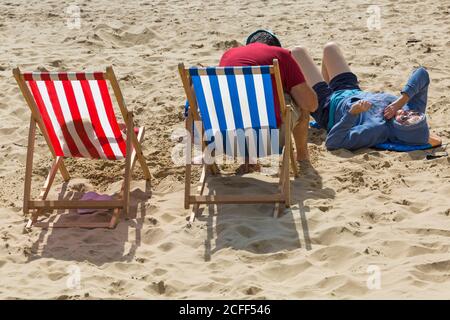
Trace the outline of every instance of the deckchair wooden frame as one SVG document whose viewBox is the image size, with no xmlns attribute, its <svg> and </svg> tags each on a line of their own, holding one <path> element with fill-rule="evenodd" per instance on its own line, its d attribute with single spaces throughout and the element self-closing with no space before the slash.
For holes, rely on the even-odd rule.
<svg viewBox="0 0 450 320">
<path fill-rule="evenodd" d="M 124 175 L 120 193 L 120 199 L 104 201 L 70 200 L 46 200 L 57 172 L 60 171 L 65 182 L 71 178 L 62 157 L 56 156 L 38 108 L 30 90 L 25 81 L 23 73 L 17 68 L 13 69 L 13 74 L 22 93 L 31 111 L 25 174 L 23 208 L 24 214 L 28 215 L 32 209 L 33 211 L 25 227 L 30 228 L 34 225 L 42 227 L 69 227 L 92 228 L 115 228 L 119 220 L 121 214 L 128 215 L 130 196 L 130 185 L 131 175 L 135 164 L 138 160 L 146 180 L 151 181 L 151 174 L 144 157 L 141 146 L 145 131 L 144 127 L 139 128 L 138 134 L 134 131 L 133 118 L 133 113 L 126 108 L 123 96 L 113 69 L 110 65 L 103 74 L 104 80 L 109 80 L 121 113 L 126 125 L 126 151 Z M 62 209 L 83 209 L 81 208 L 114 209 L 111 219 L 107 222 L 83 223 L 76 222 L 64 223 L 38 223 L 38 217 L 47 210 Z M 33 159 L 36 134 L 36 126 L 39 128 L 49 148 L 54 160 L 48 174 L 38 200 L 31 198 L 32 176 Z"/>
<path fill-rule="evenodd" d="M 279 180 L 278 193 L 266 195 L 260 195 L 256 194 L 252 195 L 203 195 L 207 179 L 208 170 L 215 174 L 215 164 L 211 165 L 203 164 L 200 178 L 197 184 L 197 194 L 191 194 L 191 180 L 192 164 L 188 161 L 185 166 L 185 186 L 184 203 L 185 209 L 189 209 L 192 204 L 193 206 L 188 223 L 193 223 L 201 204 L 243 204 L 266 203 L 275 203 L 274 218 L 278 217 L 286 207 L 290 207 L 290 175 L 289 166 L 291 163 L 294 176 L 298 177 L 298 169 L 294 158 L 292 141 L 291 136 L 292 132 L 291 115 L 291 110 L 286 106 L 280 73 L 279 63 L 277 59 L 273 59 L 273 65 L 269 67 L 270 73 L 274 75 L 281 113 L 282 120 L 286 127 L 284 139 L 284 146 L 282 152 L 282 159 L 279 174 Z M 189 73 L 189 69 L 185 68 L 184 63 L 179 63 L 178 68 L 184 90 L 190 106 L 185 123 L 185 127 L 193 142 L 193 129 L 194 121 L 201 121 L 202 125 L 202 130 L 204 130 L 204 125 L 198 111 L 195 94 Z M 192 152 L 192 142 L 191 144 L 187 152 Z M 205 144 L 202 140 L 202 148 L 205 149 Z"/>
</svg>

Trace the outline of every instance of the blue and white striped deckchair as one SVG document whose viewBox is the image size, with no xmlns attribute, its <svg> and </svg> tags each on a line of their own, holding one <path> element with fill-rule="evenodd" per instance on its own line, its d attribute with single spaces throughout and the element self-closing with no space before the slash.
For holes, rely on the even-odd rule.
<svg viewBox="0 0 450 320">
<path fill-rule="evenodd" d="M 278 61 L 275 59 L 272 66 L 216 67 L 194 67 L 186 69 L 183 64 L 179 64 L 179 71 L 190 107 L 186 121 L 186 128 L 194 142 L 194 121 L 201 121 L 206 141 L 213 141 L 216 154 L 224 153 L 232 156 L 257 158 L 280 152 L 278 145 L 279 141 L 275 112 L 275 96 L 273 90 L 276 89 L 282 114 L 282 119 L 286 126 L 284 141 L 286 146 L 282 150 L 283 157 L 280 172 L 279 193 L 268 195 L 247 195 L 243 196 L 227 195 L 221 195 L 207 196 L 203 195 L 206 178 L 207 164 L 203 164 L 203 170 L 200 181 L 199 195 L 191 195 L 190 191 L 191 183 L 191 162 L 186 164 L 185 209 L 195 205 L 191 217 L 192 222 L 199 204 L 234 203 L 278 203 L 278 212 L 289 206 L 290 198 L 289 166 L 292 151 L 290 109 L 286 108 L 279 69 Z M 272 74 L 275 82 L 273 86 Z"/>
<path fill-rule="evenodd" d="M 280 153 L 278 131 L 275 114 L 274 97 L 270 70 L 270 66 L 246 66 L 248 67 L 200 68 L 193 67 L 189 69 L 200 113 L 203 122 L 207 142 L 214 141 L 215 156 L 223 154 L 233 157 L 248 157 L 252 159 Z"/>
</svg>

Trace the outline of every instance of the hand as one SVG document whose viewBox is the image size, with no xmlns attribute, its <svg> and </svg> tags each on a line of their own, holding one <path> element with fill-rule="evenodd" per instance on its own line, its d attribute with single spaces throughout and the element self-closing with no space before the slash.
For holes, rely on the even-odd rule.
<svg viewBox="0 0 450 320">
<path fill-rule="evenodd" d="M 368 101 L 364 100 L 359 100 L 352 105 L 349 111 L 351 115 L 357 115 L 363 112 L 365 112 L 369 110 L 372 106 L 372 103 Z"/>
<path fill-rule="evenodd" d="M 397 103 L 397 101 L 396 101 L 387 106 L 384 110 L 384 117 L 388 120 L 392 118 L 396 115 L 397 111 L 401 109 L 404 106 L 402 105 Z"/>
<path fill-rule="evenodd" d="M 409 99 L 407 95 L 406 94 L 402 94 L 402 96 L 395 101 L 389 105 L 384 109 L 384 117 L 388 120 L 394 117 L 396 114 L 398 110 L 402 109 L 402 107 L 406 104 Z"/>
</svg>

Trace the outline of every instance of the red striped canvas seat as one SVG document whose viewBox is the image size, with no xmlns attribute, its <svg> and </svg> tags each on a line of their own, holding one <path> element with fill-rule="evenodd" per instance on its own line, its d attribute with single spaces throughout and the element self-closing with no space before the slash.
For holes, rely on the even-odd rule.
<svg viewBox="0 0 450 320">
<path fill-rule="evenodd" d="M 34 72 L 23 74 L 24 79 L 29 87 L 41 115 L 56 156 L 117 160 L 126 157 L 126 142 L 116 118 L 107 83 L 102 72 Z"/>
</svg>

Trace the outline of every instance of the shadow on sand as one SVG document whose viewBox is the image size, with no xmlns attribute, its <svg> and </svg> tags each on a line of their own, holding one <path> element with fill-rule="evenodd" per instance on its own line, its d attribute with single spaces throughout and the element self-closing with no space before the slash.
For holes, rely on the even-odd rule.
<svg viewBox="0 0 450 320">
<path fill-rule="evenodd" d="M 310 167 L 298 178 L 291 181 L 291 187 L 292 203 L 291 207 L 286 209 L 283 215 L 277 219 L 273 217 L 275 206 L 271 204 L 229 205 L 216 205 L 202 206 L 199 212 L 198 220 L 206 222 L 207 228 L 207 238 L 205 242 L 205 250 L 204 257 L 205 261 L 210 261 L 213 254 L 227 247 L 236 250 L 245 250 L 252 253 L 259 254 L 275 253 L 287 250 L 295 250 L 303 247 L 307 250 L 311 250 L 311 242 L 307 219 L 308 207 L 304 205 L 304 201 L 308 199 L 334 198 L 335 194 L 332 189 L 322 189 L 322 178 L 314 168 Z M 275 193 L 277 189 L 277 183 L 267 182 L 260 179 L 244 176 L 220 176 L 208 178 L 208 194 L 240 194 L 253 193 L 262 194 Z M 303 238 L 301 241 L 298 229 L 301 225 Z"/>
<path fill-rule="evenodd" d="M 146 182 L 144 189 L 138 188 L 133 188 L 131 192 L 129 213 L 127 218 L 122 216 L 115 230 L 107 229 L 56 228 L 43 229 L 35 228 L 40 230 L 39 238 L 31 245 L 31 254 L 27 260 L 32 261 L 42 258 L 50 258 L 58 260 L 75 261 L 87 261 L 96 265 L 101 265 L 108 262 L 117 261 L 131 261 L 135 255 L 136 249 L 140 246 L 141 240 L 141 233 L 146 213 L 146 208 L 145 203 L 151 196 L 150 182 Z M 111 211 L 103 213 L 81 216 L 76 213 L 70 212 L 63 214 L 56 224 L 60 221 L 63 222 L 71 216 L 78 216 L 79 219 L 95 219 L 109 222 Z M 65 192 L 66 187 L 64 186 L 60 195 L 60 199 L 71 199 L 78 196 L 72 192 Z M 132 227 L 133 231 L 134 239 L 130 239 L 129 232 Z"/>
</svg>

